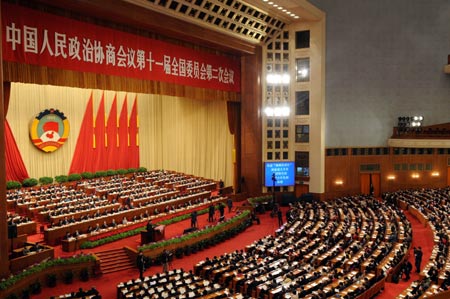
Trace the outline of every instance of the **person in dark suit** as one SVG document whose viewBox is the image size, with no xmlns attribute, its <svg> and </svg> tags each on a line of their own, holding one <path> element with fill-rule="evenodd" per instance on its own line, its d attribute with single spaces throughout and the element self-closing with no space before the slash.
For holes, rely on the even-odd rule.
<svg viewBox="0 0 450 299">
<path fill-rule="evenodd" d="M 155 233 L 154 226 L 151 222 L 150 220 L 149 220 L 146 226 L 147 234 L 147 239 L 149 243 L 155 241 Z"/>
<path fill-rule="evenodd" d="M 163 272 L 168 272 L 169 268 L 170 256 L 170 252 L 167 250 L 165 248 L 162 254 L 162 258 L 161 256 L 162 262 L 161 260 L 163 267 Z"/>
<path fill-rule="evenodd" d="M 208 211 L 208 222 L 214 222 L 214 217 L 215 209 L 213 204 L 210 204 Z"/>
<path fill-rule="evenodd" d="M 410 274 L 412 270 L 412 265 L 409 261 L 408 259 L 404 264 L 403 267 L 403 272 L 405 275 L 405 280 L 408 281 L 409 281 L 410 277 Z"/>
<path fill-rule="evenodd" d="M 191 228 L 197 228 L 197 211 L 193 211 L 191 214 Z"/>
<path fill-rule="evenodd" d="M 142 251 L 138 254 L 137 258 L 136 263 L 139 270 L 139 272 L 140 276 L 139 276 L 142 281 L 143 279 L 143 273 L 145 272 L 146 260 L 145 256 L 144 256 Z"/>
<path fill-rule="evenodd" d="M 228 212 L 230 213 L 232 210 L 233 204 L 233 200 L 230 198 L 227 199 Z"/>
<path fill-rule="evenodd" d="M 415 264 L 416 268 L 416 272 L 419 273 L 420 273 L 420 269 L 422 260 L 423 253 L 421 247 L 416 248 L 414 247 Z"/>
<path fill-rule="evenodd" d="M 278 209 L 277 214 L 278 218 L 278 222 L 279 226 L 282 226 L 283 224 L 282 213 L 281 209 Z"/>
<path fill-rule="evenodd" d="M 220 216 L 219 221 L 223 221 L 224 220 L 224 216 L 225 206 L 223 203 L 220 203 L 219 206 L 219 210 Z"/>
</svg>

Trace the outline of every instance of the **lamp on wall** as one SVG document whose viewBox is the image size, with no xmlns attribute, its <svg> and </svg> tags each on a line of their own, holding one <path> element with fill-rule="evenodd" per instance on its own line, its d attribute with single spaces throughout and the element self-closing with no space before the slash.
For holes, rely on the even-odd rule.
<svg viewBox="0 0 450 299">
<path fill-rule="evenodd" d="M 437 171 L 433 171 L 431 174 L 432 177 L 439 177 L 440 175 L 441 174 Z"/>
<path fill-rule="evenodd" d="M 387 178 L 387 180 L 392 181 L 394 181 L 396 177 L 394 176 L 396 175 L 388 175 Z"/>
<path fill-rule="evenodd" d="M 420 178 L 420 175 L 418 173 L 414 173 L 410 176 L 414 179 L 416 179 Z"/>
<path fill-rule="evenodd" d="M 341 186 L 343 185 L 343 180 L 341 179 L 336 179 L 334 183 L 336 184 L 334 185 Z"/>
</svg>

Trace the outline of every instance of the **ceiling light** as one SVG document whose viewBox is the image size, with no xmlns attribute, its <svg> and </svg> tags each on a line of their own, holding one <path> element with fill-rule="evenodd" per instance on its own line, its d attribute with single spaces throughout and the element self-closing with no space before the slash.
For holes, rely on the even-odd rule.
<svg viewBox="0 0 450 299">
<path fill-rule="evenodd" d="M 273 4 L 274 7 L 278 7 L 278 4 Z"/>
</svg>

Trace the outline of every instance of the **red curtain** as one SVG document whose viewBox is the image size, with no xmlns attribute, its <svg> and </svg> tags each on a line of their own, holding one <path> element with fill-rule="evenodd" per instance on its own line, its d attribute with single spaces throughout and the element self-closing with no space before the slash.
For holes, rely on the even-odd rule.
<svg viewBox="0 0 450 299">
<path fill-rule="evenodd" d="M 134 101 L 130 117 L 128 131 L 129 140 L 128 159 L 129 167 L 134 168 L 139 168 L 139 130 L 138 117 L 137 100 L 137 96 Z"/>
<path fill-rule="evenodd" d="M 106 149 L 105 150 L 105 154 L 103 155 L 106 159 L 105 164 L 105 169 L 117 169 L 119 157 L 118 156 L 118 149 L 117 145 L 118 141 L 118 130 L 117 125 L 118 127 L 117 110 L 117 96 L 115 96 L 108 117 L 106 130 L 107 142 L 105 142 Z"/>
<path fill-rule="evenodd" d="M 13 180 L 21 182 L 25 179 L 29 177 L 27 170 L 23 161 L 21 155 L 14 137 L 6 117 L 9 105 L 11 85 L 11 82 L 3 81 L 4 101 L 4 111 L 5 119 L 4 123 L 5 145 L 5 156 L 6 176 L 6 180 L 9 181 Z"/>
<path fill-rule="evenodd" d="M 17 181 L 21 182 L 25 179 L 29 177 L 27 170 L 25 166 L 11 130 L 11 129 L 7 120 L 3 123 L 5 124 L 4 130 L 5 138 L 5 149 L 6 179 L 8 181 Z"/>
<path fill-rule="evenodd" d="M 105 115 L 104 95 L 103 93 L 97 112 L 97 116 L 95 122 L 95 127 L 94 131 L 95 135 L 95 146 L 93 152 L 93 171 L 103 170 L 107 170 L 107 158 L 109 158 L 105 156 L 105 146 L 107 142 L 105 123 L 106 116 Z"/>
<path fill-rule="evenodd" d="M 120 115 L 119 119 L 118 134 L 118 150 L 117 154 L 118 158 L 118 163 L 117 168 L 132 168 L 129 164 L 128 157 L 128 115 L 127 98 L 126 95 L 122 106 Z"/>
<path fill-rule="evenodd" d="M 94 157 L 93 153 L 94 139 L 95 139 L 93 121 L 93 97 L 92 92 L 86 108 L 77 142 L 69 172 L 70 173 L 81 173 L 85 171 L 94 171 L 93 159 Z"/>
</svg>

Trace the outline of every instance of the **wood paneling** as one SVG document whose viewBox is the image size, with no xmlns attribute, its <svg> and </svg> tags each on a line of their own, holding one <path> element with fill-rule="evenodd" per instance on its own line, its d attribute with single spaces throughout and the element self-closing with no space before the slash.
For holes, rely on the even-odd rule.
<svg viewBox="0 0 450 299">
<path fill-rule="evenodd" d="M 440 155 L 434 154 L 432 155 L 391 155 L 369 156 L 354 156 L 350 155 L 344 156 L 328 156 L 325 160 L 325 182 L 326 198 L 330 198 L 352 194 L 359 194 L 361 190 L 360 181 L 360 164 L 380 164 L 380 169 L 379 173 L 380 179 L 380 194 L 401 189 L 418 188 L 441 188 L 447 186 L 449 181 L 450 171 L 447 166 L 447 160 L 450 155 Z M 431 164 L 432 170 L 417 170 L 409 170 L 410 164 L 421 165 Z M 408 164 L 408 170 L 394 170 L 394 164 Z M 336 180 L 342 180 L 343 184 L 339 186 L 335 184 Z M 419 174 L 419 178 L 412 178 L 413 173 Z M 440 176 L 432 176 L 432 172 L 438 172 Z M 395 179 L 388 179 L 388 176 L 395 176 Z"/>
<path fill-rule="evenodd" d="M 6 171 L 5 156 L 3 153 L 0 158 L 0 198 L 3 198 L 0 201 L 0 254 L 1 257 L 8 257 L 7 236 L 8 229 L 7 220 L 7 206 L 5 198 L 6 198 Z M 0 86 L 0 100 L 1 98 L 0 107 L 0 132 L 2 133 L 0 139 L 0 152 L 5 153 L 4 123 L 5 116 L 4 105 L 4 86 L 2 83 Z M 8 259 L 2 258 L 0 260 L 0 278 L 8 277 L 9 271 L 9 263 Z M 2 54 L 0 50 L 0 67 L 2 67 Z M 0 82 L 4 81 L 2 72 L 0 74 Z M 3 40 L 2 35 L 3 29 L 0 33 L 0 40 Z M 2 23 L 1 20 L 1 6 L 0 9 L 0 23 Z"/>
<path fill-rule="evenodd" d="M 247 192 L 249 196 L 255 196 L 261 194 L 262 186 L 262 122 L 260 113 L 261 97 L 261 73 L 262 67 L 261 63 L 262 59 L 262 51 L 260 48 L 255 55 L 244 56 L 241 61 L 241 95 L 242 93 L 241 105 L 241 175 L 244 179 L 242 186 L 242 191 Z"/>
</svg>

